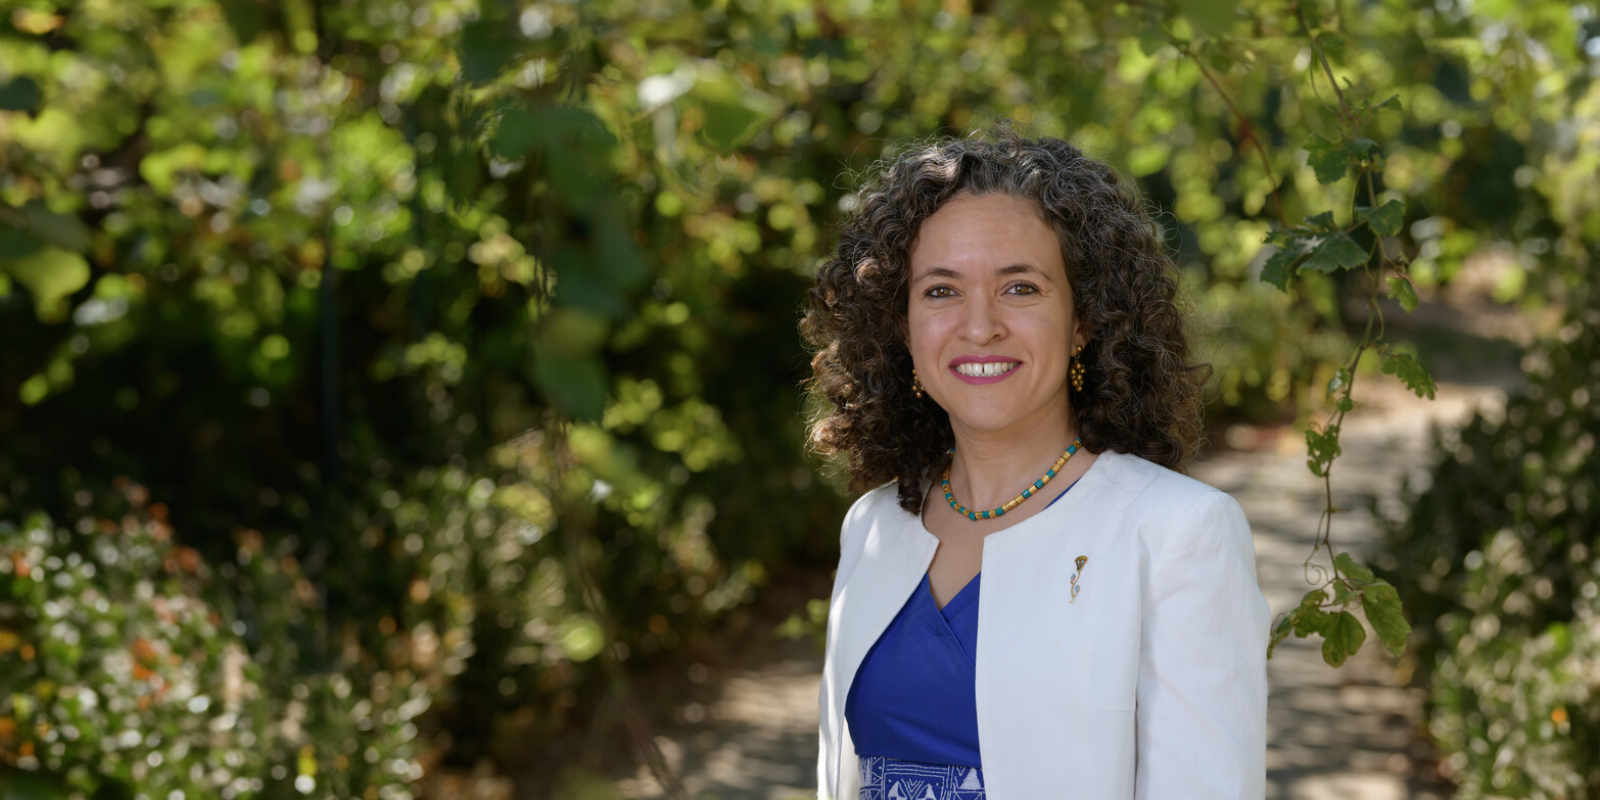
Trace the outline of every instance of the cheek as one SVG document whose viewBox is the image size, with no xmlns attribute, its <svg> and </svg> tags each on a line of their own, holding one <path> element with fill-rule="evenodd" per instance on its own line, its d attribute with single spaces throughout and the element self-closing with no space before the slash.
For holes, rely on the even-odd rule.
<svg viewBox="0 0 1600 800">
<path fill-rule="evenodd" d="M 908 314 L 906 326 L 908 346 L 914 354 L 939 348 L 941 342 L 949 333 L 950 321 L 946 318 L 950 315 L 940 315 L 932 313 L 912 311 Z"/>
</svg>

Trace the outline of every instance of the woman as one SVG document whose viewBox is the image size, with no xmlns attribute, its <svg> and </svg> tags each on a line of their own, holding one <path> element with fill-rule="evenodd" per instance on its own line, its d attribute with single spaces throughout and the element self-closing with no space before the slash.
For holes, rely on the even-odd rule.
<svg viewBox="0 0 1600 800">
<path fill-rule="evenodd" d="M 905 151 L 864 188 L 834 257 L 820 271 L 803 328 L 815 348 L 813 389 L 830 407 L 810 430 L 819 451 L 844 455 L 860 497 L 845 519 L 829 618 L 820 711 L 819 798 L 1046 798 L 1260 798 L 1264 792 L 1267 606 L 1257 584 L 1249 523 L 1230 496 L 1176 472 L 1198 445 L 1199 378 L 1189 360 L 1173 265 L 1134 194 L 1107 167 L 1058 139 L 1025 140 L 1003 131 L 993 138 L 946 141 Z"/>
</svg>

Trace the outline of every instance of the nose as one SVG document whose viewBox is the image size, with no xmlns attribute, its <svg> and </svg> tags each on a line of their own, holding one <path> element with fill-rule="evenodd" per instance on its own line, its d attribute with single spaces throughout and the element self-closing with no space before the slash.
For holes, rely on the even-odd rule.
<svg viewBox="0 0 1600 800">
<path fill-rule="evenodd" d="M 975 344 L 986 344 L 1004 335 L 1004 328 L 999 307 L 994 299 L 980 292 L 964 305 L 962 324 L 962 337 Z"/>
</svg>

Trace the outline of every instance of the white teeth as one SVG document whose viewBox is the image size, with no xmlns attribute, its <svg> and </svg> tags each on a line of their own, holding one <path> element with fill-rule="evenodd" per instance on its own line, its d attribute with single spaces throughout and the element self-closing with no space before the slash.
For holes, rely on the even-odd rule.
<svg viewBox="0 0 1600 800">
<path fill-rule="evenodd" d="M 957 365 L 955 368 L 958 373 L 971 377 L 992 377 L 1007 373 L 1019 365 L 1019 362 L 991 362 L 985 363 L 968 362 Z"/>
</svg>

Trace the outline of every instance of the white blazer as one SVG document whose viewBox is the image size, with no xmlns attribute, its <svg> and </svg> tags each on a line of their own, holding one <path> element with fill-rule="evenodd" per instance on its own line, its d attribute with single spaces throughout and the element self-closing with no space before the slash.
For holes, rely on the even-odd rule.
<svg viewBox="0 0 1600 800">
<path fill-rule="evenodd" d="M 983 769 L 988 800 L 1044 800 L 1051 798 L 1170 800 L 1259 800 L 1265 793 L 1266 651 L 1271 614 L 1257 583 L 1252 535 L 1238 503 L 1221 491 L 1135 456 L 1105 451 L 1064 497 L 1045 511 L 984 538 L 976 663 L 976 707 Z M 860 497 L 843 522 L 840 561 L 833 589 L 820 700 L 819 799 L 857 800 L 860 766 L 843 713 L 851 683 L 865 655 L 910 596 L 932 561 L 939 540 L 898 505 L 894 483 Z M 1070 583 L 1079 555 L 1087 557 L 1074 603 Z"/>
</svg>

